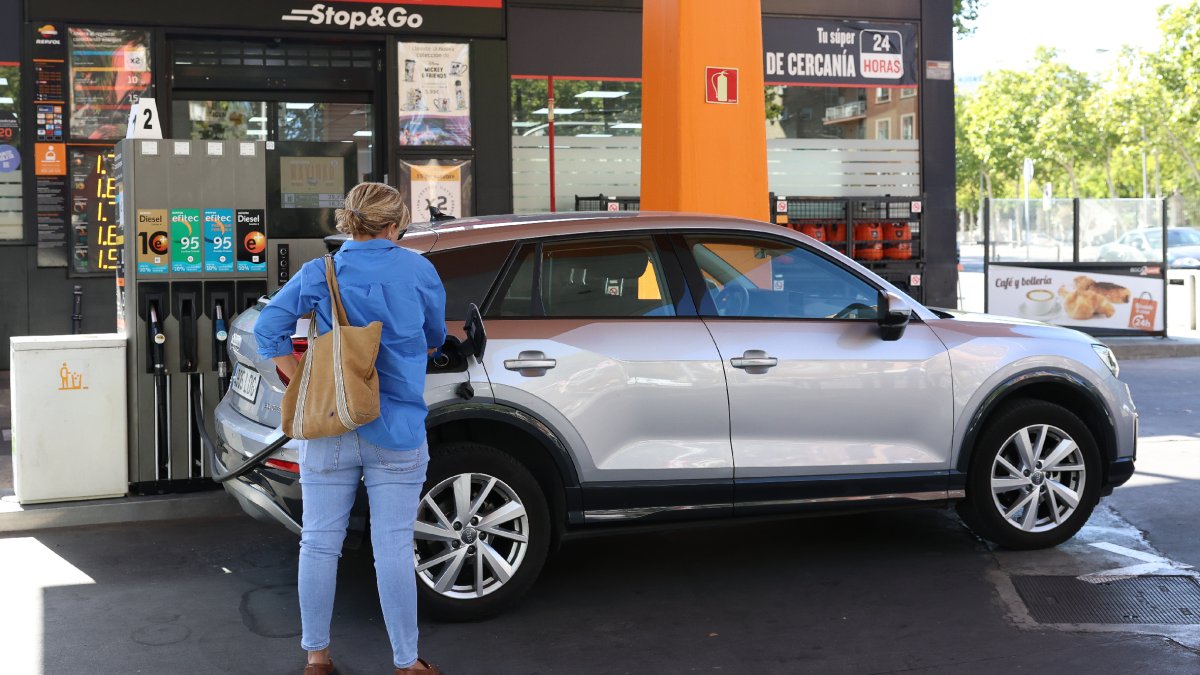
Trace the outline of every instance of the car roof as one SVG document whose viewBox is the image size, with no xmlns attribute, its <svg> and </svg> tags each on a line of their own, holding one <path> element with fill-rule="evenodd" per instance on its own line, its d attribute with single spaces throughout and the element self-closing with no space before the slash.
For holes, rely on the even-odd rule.
<svg viewBox="0 0 1200 675">
<path fill-rule="evenodd" d="M 673 231 L 683 229 L 733 229 L 775 234 L 784 233 L 804 237 L 791 230 L 764 222 L 728 216 L 680 212 L 636 211 L 596 211 L 471 217 L 427 223 L 413 223 L 402 241 L 404 246 L 427 252 L 485 243 L 576 234 L 607 233 L 630 231 Z"/>
</svg>

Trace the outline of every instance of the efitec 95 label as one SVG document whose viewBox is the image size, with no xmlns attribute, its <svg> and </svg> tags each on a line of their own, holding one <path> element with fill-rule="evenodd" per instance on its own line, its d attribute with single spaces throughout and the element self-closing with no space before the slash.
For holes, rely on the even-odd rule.
<svg viewBox="0 0 1200 675">
<path fill-rule="evenodd" d="M 203 214 L 204 228 L 204 272 L 234 272 L 234 255 L 233 242 L 234 238 L 233 209 L 205 209 Z"/>
<path fill-rule="evenodd" d="M 170 209 L 171 272 L 176 273 L 199 273 L 202 269 L 202 229 L 199 209 Z"/>
</svg>

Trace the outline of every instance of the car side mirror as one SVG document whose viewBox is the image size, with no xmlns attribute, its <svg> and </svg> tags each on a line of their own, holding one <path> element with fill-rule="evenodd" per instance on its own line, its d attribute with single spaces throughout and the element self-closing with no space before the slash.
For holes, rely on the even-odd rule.
<svg viewBox="0 0 1200 675">
<path fill-rule="evenodd" d="M 487 338 L 483 320 L 478 306 L 471 302 L 468 311 L 468 316 L 464 328 L 466 340 L 467 351 L 477 359 L 481 361 L 486 349 Z"/>
<path fill-rule="evenodd" d="M 894 341 L 900 339 L 912 318 L 913 310 L 907 301 L 898 294 L 888 291 L 879 291 L 878 320 L 882 339 L 886 341 Z"/>
</svg>

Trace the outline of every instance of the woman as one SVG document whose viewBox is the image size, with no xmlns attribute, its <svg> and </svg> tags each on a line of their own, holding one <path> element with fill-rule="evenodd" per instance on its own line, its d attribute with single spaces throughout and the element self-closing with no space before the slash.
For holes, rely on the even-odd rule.
<svg viewBox="0 0 1200 675">
<path fill-rule="evenodd" d="M 376 365 L 380 387 L 380 418 L 353 432 L 301 444 L 301 479 L 304 508 L 298 581 L 302 624 L 302 647 L 309 652 L 305 675 L 319 675 L 334 672 L 329 652 L 330 628 L 338 562 L 351 508 L 361 479 L 367 488 L 371 515 L 371 531 L 380 598 L 397 673 L 440 672 L 417 656 L 416 586 L 413 564 L 413 527 L 428 460 L 423 392 L 428 351 L 441 346 L 446 338 L 444 313 L 445 293 L 434 267 L 419 254 L 395 245 L 411 221 L 403 197 L 395 188 L 379 183 L 362 183 L 353 188 L 336 214 L 338 230 L 352 236 L 334 257 L 336 274 L 348 320 L 357 327 L 380 320 L 384 327 Z M 298 318 L 314 310 L 320 334 L 331 330 L 331 306 L 323 259 L 310 261 L 271 300 L 258 319 L 254 330 L 260 356 L 272 359 L 284 375 L 291 379 L 298 371 L 290 340 Z"/>
</svg>

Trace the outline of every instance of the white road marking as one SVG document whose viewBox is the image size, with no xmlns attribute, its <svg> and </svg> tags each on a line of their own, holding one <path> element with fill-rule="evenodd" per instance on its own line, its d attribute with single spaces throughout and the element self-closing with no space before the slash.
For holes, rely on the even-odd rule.
<svg viewBox="0 0 1200 675">
<path fill-rule="evenodd" d="M 1192 570 L 1191 566 L 1147 552 L 1129 548 L 1108 542 L 1091 542 L 1090 546 L 1131 558 L 1144 561 L 1140 564 L 1120 567 L 1081 575 L 1076 578 L 1082 581 L 1092 584 L 1110 582 L 1120 578 L 1129 578 L 1163 573 L 1168 572 Z"/>
</svg>

